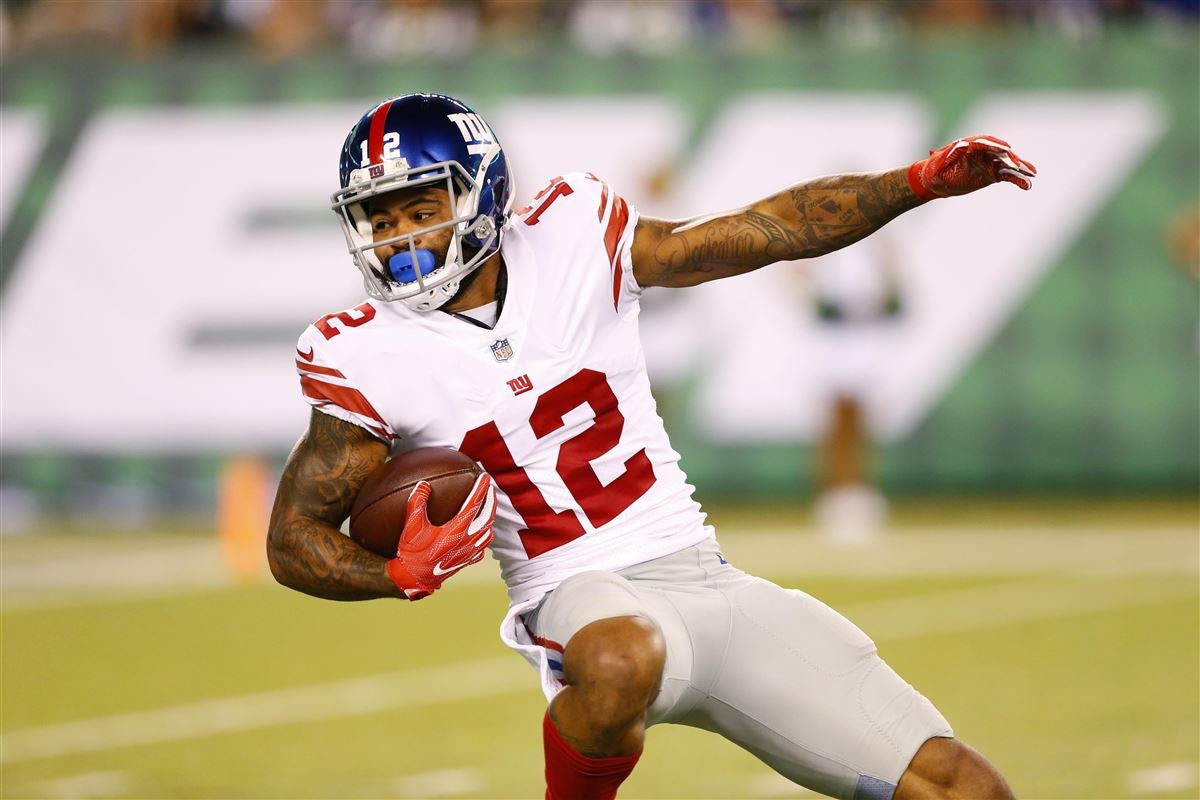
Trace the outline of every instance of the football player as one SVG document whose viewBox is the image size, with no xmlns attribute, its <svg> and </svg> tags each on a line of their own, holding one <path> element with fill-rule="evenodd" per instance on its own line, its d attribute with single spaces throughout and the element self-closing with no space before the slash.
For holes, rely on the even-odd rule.
<svg viewBox="0 0 1200 800">
<path fill-rule="evenodd" d="M 685 287 L 843 248 L 925 202 L 1007 182 L 1029 190 L 1036 170 L 1001 140 L 986 135 L 959 139 L 907 167 L 813 179 L 738 209 L 682 221 L 646 218 L 602 180 L 588 173 L 557 176 L 524 209 L 512 210 L 514 189 L 504 151 L 485 120 L 459 101 L 437 94 L 409 94 L 376 105 L 353 126 L 340 153 L 340 187 L 331 200 L 370 298 L 351 309 L 322 317 L 300 335 L 296 361 L 304 397 L 313 407 L 309 430 L 293 451 L 282 475 L 269 532 L 270 565 L 279 582 L 305 593 L 338 600 L 427 596 L 491 546 L 511 596 L 500 636 L 538 669 L 549 704 L 543 728 L 548 799 L 612 798 L 641 755 L 646 727 L 665 721 L 705 728 L 739 744 L 795 783 L 840 798 L 1011 797 L 1003 777 L 980 755 L 958 739 L 936 708 L 882 661 L 870 637 L 814 597 L 744 573 L 725 559 L 672 450 L 653 402 L 638 335 L 639 298 L 646 286 Z M 359 488 L 391 451 L 424 446 L 456 447 L 487 470 L 456 517 L 436 531 L 424 514 L 429 485 L 419 484 L 410 501 L 405 539 L 431 542 L 389 560 L 370 553 L 339 532 Z"/>
</svg>

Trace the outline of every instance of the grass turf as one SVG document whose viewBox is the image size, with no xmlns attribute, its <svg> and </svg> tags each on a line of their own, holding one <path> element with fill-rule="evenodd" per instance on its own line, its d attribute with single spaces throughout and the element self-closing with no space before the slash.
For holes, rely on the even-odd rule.
<svg viewBox="0 0 1200 800">
<path fill-rule="evenodd" d="M 180 797 L 369 797 L 388 796 L 539 797 L 542 790 L 539 721 L 544 707 L 534 673 L 500 644 L 495 631 L 506 602 L 502 586 L 479 580 L 453 583 L 431 600 L 412 605 L 384 602 L 341 604 L 315 600 L 269 585 L 214 585 L 125 596 L 107 590 L 62 592 L 52 603 L 20 603 L 19 593 L 6 588 L 2 631 L 4 759 L 0 789 L 4 798 L 65 796 Z M 874 569 L 854 574 L 861 555 L 824 549 L 807 539 L 743 534 L 728 524 L 721 540 L 730 559 L 787 585 L 799 586 L 845 612 L 878 640 L 883 657 L 938 705 L 962 736 L 998 764 L 1020 795 L 1028 797 L 1130 797 L 1133 772 L 1168 764 L 1195 766 L 1200 744 L 1200 645 L 1195 531 L 1179 520 L 1148 533 L 1130 525 L 1099 535 L 1090 551 L 1111 555 L 1077 561 L 1047 543 L 1047 561 L 1032 557 L 990 572 L 969 555 L 1029 546 L 1026 533 L 961 533 L 942 539 L 897 534 L 886 546 L 921 562 L 919 548 L 962 547 L 964 569 L 943 568 L 923 575 Z M 425 703 L 422 685 L 391 687 L 401 698 L 381 709 L 351 708 L 313 720 L 241 729 L 128 746 L 102 741 L 80 751 L 59 728 L 62 754 L 36 758 L 21 755 L 33 728 L 369 676 L 444 670 L 477 661 L 489 674 L 462 681 L 464 698 Z M 674 726 L 650 729 L 646 755 L 621 794 L 625 798 L 719 798 L 799 796 L 752 757 L 714 735 Z M 52 535 L 4 543 L 7 571 L 48 555 L 178 550 L 179 537 L 67 538 Z M 1194 797 L 1185 776 L 1154 790 L 1155 797 Z M 1127 556 L 1142 551 L 1155 557 L 1142 565 Z M 1092 534 L 1075 530 L 1082 549 Z"/>
</svg>

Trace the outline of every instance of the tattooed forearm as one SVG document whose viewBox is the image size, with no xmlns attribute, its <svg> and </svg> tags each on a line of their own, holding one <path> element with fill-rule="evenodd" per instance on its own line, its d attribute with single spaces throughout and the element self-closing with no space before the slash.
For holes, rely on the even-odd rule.
<svg viewBox="0 0 1200 800">
<path fill-rule="evenodd" d="M 633 251 L 635 276 L 642 285 L 686 286 L 753 270 L 771 263 L 818 256 L 840 249 L 874 232 L 901 213 L 922 203 L 908 185 L 905 168 L 888 172 L 835 176 L 810 180 L 739 210 L 679 224 L 645 217 L 639 224 Z"/>
<path fill-rule="evenodd" d="M 904 168 L 888 172 L 820 178 L 789 189 L 791 202 L 799 216 L 807 243 L 819 255 L 841 248 L 870 234 L 900 214 L 922 203 L 909 186 Z"/>
<path fill-rule="evenodd" d="M 363 549 L 339 532 L 339 527 L 348 515 L 355 496 L 368 476 L 385 460 L 387 447 L 360 428 L 314 410 L 309 430 L 290 455 L 279 485 L 268 536 L 268 556 L 273 574 L 280 583 L 314 596 L 340 600 L 355 600 L 397 595 L 397 590 L 384 571 L 386 560 Z"/>
<path fill-rule="evenodd" d="M 748 210 L 729 216 L 712 219 L 693 229 L 675 230 L 664 237 L 654 251 L 655 274 L 685 276 L 690 274 L 718 277 L 709 273 L 734 274 L 744 271 L 747 265 L 758 266 L 792 258 L 790 254 L 798 244 L 795 235 L 770 217 L 752 210 Z"/>
<path fill-rule="evenodd" d="M 362 600 L 398 595 L 396 588 L 386 574 L 385 559 L 359 547 L 336 529 L 299 516 L 272 532 L 269 550 L 272 571 L 278 581 L 288 587 L 316 597 L 335 600 Z"/>
</svg>

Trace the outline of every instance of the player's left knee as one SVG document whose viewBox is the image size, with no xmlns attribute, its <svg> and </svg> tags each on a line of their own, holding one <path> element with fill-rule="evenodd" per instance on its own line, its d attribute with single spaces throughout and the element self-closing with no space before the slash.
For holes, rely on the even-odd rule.
<svg viewBox="0 0 1200 800">
<path fill-rule="evenodd" d="M 935 737 L 926 741 L 920 748 L 899 783 L 893 800 L 1013 800 L 1014 796 L 1003 776 L 981 754 L 958 739 Z"/>
<path fill-rule="evenodd" d="M 660 683 L 665 660 L 665 644 L 658 626 L 644 617 L 626 616 L 599 620 L 586 626 L 574 635 L 564 650 L 564 672 L 569 683 L 587 694 L 595 712 L 616 722 L 622 718 L 642 713 L 652 700 Z"/>
</svg>

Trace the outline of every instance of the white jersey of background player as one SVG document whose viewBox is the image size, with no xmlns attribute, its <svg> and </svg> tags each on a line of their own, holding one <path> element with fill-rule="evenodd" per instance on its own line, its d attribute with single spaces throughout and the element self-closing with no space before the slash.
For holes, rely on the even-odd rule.
<svg viewBox="0 0 1200 800">
<path fill-rule="evenodd" d="M 555 179 L 526 209 L 511 214 L 512 186 L 502 149 L 487 124 L 466 106 L 446 96 L 417 94 L 382 102 L 358 121 L 344 144 L 334 205 L 372 300 L 319 320 L 301 336 L 296 357 L 304 395 L 315 406 L 309 433 L 295 448 L 280 483 L 267 546 L 274 574 L 286 586 L 329 599 L 425 598 L 458 570 L 481 558 L 490 536 L 513 602 L 501 635 L 539 666 L 550 705 L 543 723 L 548 798 L 611 798 L 638 761 L 646 727 L 662 721 L 693 725 L 723 734 L 796 782 L 839 797 L 1011 796 L 1002 778 L 983 758 L 955 738 L 940 713 L 880 660 L 869 638 L 822 603 L 739 571 L 720 555 L 655 411 L 637 332 L 640 286 L 686 286 L 844 247 L 928 199 L 965 193 L 1003 179 L 1029 189 L 1034 171 L 1001 141 L 982 136 L 954 142 L 912 165 L 881 173 L 839 176 L 802 183 L 742 209 L 678 224 L 643 218 L 598 179 L 582 173 Z M 425 518 L 426 484 L 414 491 L 397 557 L 388 560 L 365 551 L 338 532 L 358 489 L 391 449 L 433 445 L 459 448 L 487 470 L 457 516 L 442 527 Z"/>
</svg>

